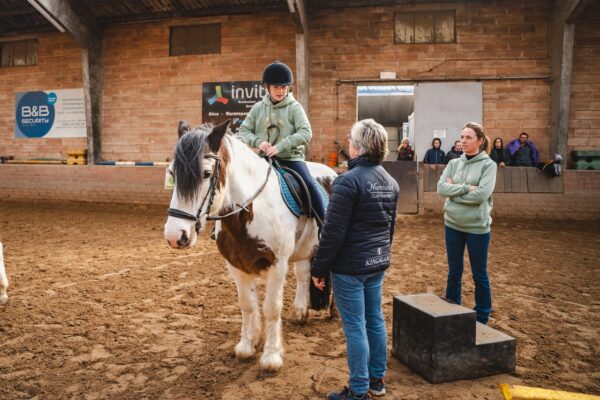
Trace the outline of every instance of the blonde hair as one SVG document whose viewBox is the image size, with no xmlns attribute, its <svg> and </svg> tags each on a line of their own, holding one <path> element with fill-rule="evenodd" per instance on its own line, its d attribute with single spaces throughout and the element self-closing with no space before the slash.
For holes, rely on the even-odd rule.
<svg viewBox="0 0 600 400">
<path fill-rule="evenodd" d="M 401 141 L 399 146 L 398 147 L 398 151 L 400 151 L 400 148 L 401 150 L 403 144 L 406 143 L 408 147 L 410 147 L 410 143 L 408 138 L 403 138 Z"/>
<path fill-rule="evenodd" d="M 388 153 L 388 135 L 383 126 L 372 119 L 365 119 L 355 123 L 351 129 L 350 136 L 352 146 L 358 149 L 360 155 L 366 156 L 369 160 L 378 164 L 382 162 L 385 157 Z"/>
<path fill-rule="evenodd" d="M 491 145 L 490 141 L 486 134 L 482 125 L 478 123 L 474 122 L 467 122 L 464 126 L 464 128 L 470 128 L 476 133 L 477 139 L 483 139 L 483 143 L 480 147 L 480 151 L 484 151 L 489 154 Z"/>
</svg>

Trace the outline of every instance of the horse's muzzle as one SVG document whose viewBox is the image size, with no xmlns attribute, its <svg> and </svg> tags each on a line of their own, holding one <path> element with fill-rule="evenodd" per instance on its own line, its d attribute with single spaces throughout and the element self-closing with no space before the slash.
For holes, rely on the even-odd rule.
<svg viewBox="0 0 600 400">
<path fill-rule="evenodd" d="M 180 247 L 186 247 L 189 245 L 190 241 L 190 239 L 185 231 L 182 231 L 182 235 L 180 239 L 177 241 L 177 245 Z"/>
<path fill-rule="evenodd" d="M 176 249 L 181 249 L 189 247 L 191 243 L 190 237 L 186 231 L 181 230 L 179 235 L 165 235 L 165 239 L 166 239 L 170 247 Z"/>
</svg>

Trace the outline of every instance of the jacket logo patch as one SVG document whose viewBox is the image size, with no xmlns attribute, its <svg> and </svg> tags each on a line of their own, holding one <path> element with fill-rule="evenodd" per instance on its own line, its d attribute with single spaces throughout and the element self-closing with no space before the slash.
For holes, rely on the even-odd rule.
<svg viewBox="0 0 600 400">
<path fill-rule="evenodd" d="M 371 198 L 392 198 L 393 194 L 393 184 L 389 183 L 367 182 L 367 190 L 369 193 Z"/>
<path fill-rule="evenodd" d="M 371 266 L 379 264 L 390 261 L 390 254 L 385 254 L 387 255 L 383 255 L 370 258 L 365 261 L 365 266 Z"/>
</svg>

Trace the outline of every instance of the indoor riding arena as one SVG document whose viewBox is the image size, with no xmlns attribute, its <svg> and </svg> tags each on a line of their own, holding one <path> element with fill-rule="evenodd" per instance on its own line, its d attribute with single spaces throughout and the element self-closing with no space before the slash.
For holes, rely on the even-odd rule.
<svg viewBox="0 0 600 400">
<path fill-rule="evenodd" d="M 170 247 L 164 232 L 173 193 L 170 171 L 182 119 L 194 126 L 228 120 L 234 135 L 250 109 L 266 93 L 261 81 L 264 66 L 278 59 L 290 66 L 294 76 L 293 95 L 305 109 L 313 131 L 305 158 L 344 174 L 348 169 L 347 134 L 355 121 L 372 117 L 386 128 L 390 153 L 382 165 L 401 186 L 390 265 L 384 277 L 383 306 L 388 336 L 385 400 L 499 400 L 511 398 L 499 386 L 528 387 L 532 393 L 553 393 L 561 397 L 514 395 L 512 400 L 600 399 L 600 2 L 592 0 L 405 1 L 271 0 L 228 1 L 80 0 L 0 0 L 0 193 L 0 399 L 319 399 L 348 384 L 346 341 L 337 312 L 311 310 L 305 324 L 294 322 L 293 310 L 296 279 L 292 264 L 286 277 L 282 314 L 283 366 L 276 372 L 261 370 L 262 341 L 253 359 L 238 360 L 234 348 L 240 339 L 242 320 L 236 286 L 211 235 L 215 222 L 205 225 L 193 247 L 181 250 Z M 448 271 L 444 232 L 444 198 L 437 194 L 437 184 L 446 165 L 422 163 L 434 139 L 441 139 L 443 151 L 448 153 L 468 120 L 482 123 L 490 139 L 501 138 L 505 146 L 525 132 L 539 153 L 538 164 L 497 167 L 488 262 L 493 308 L 488 327 L 510 337 L 515 346 L 512 368 L 498 373 L 434 383 L 395 354 L 399 338 L 397 302 L 400 296 L 425 294 L 444 298 Z M 472 312 L 475 289 L 466 253 L 462 306 Z M 415 155 L 414 161 L 397 161 L 401 140 L 408 139 Z M 261 305 L 266 285 L 259 280 L 258 293 Z"/>
</svg>

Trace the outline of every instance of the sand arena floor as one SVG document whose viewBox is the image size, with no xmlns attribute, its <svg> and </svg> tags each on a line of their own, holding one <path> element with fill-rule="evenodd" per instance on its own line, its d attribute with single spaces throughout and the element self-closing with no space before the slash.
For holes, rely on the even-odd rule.
<svg viewBox="0 0 600 400">
<path fill-rule="evenodd" d="M 256 361 L 237 362 L 232 349 L 238 340 L 241 318 L 237 304 L 236 291 L 213 241 L 204 236 L 194 249 L 186 252 L 169 249 L 162 236 L 166 208 L 89 204 L 41 204 L 0 202 L 0 240 L 4 243 L 6 268 L 11 283 L 9 304 L 0 307 L 0 399 L 321 399 L 328 390 L 340 388 L 347 380 L 344 337 L 338 320 L 330 320 L 323 315 L 312 315 L 304 327 L 287 322 L 295 284 L 291 270 L 286 289 L 283 326 L 285 347 L 284 366 L 277 374 L 261 373 Z M 600 394 L 600 221 L 581 222 L 509 219 L 498 217 L 493 226 L 489 263 L 495 311 L 489 324 L 517 338 L 517 369 L 515 373 L 433 386 L 390 356 L 386 399 L 502 399 L 496 384 L 505 382 Z M 442 295 L 445 287 L 446 264 L 443 243 L 443 223 L 440 216 L 400 216 L 393 248 L 393 264 L 385 279 L 384 310 L 390 333 L 392 295 L 430 291 Z M 464 277 L 464 305 L 473 306 L 473 287 L 469 271 Z"/>
</svg>

